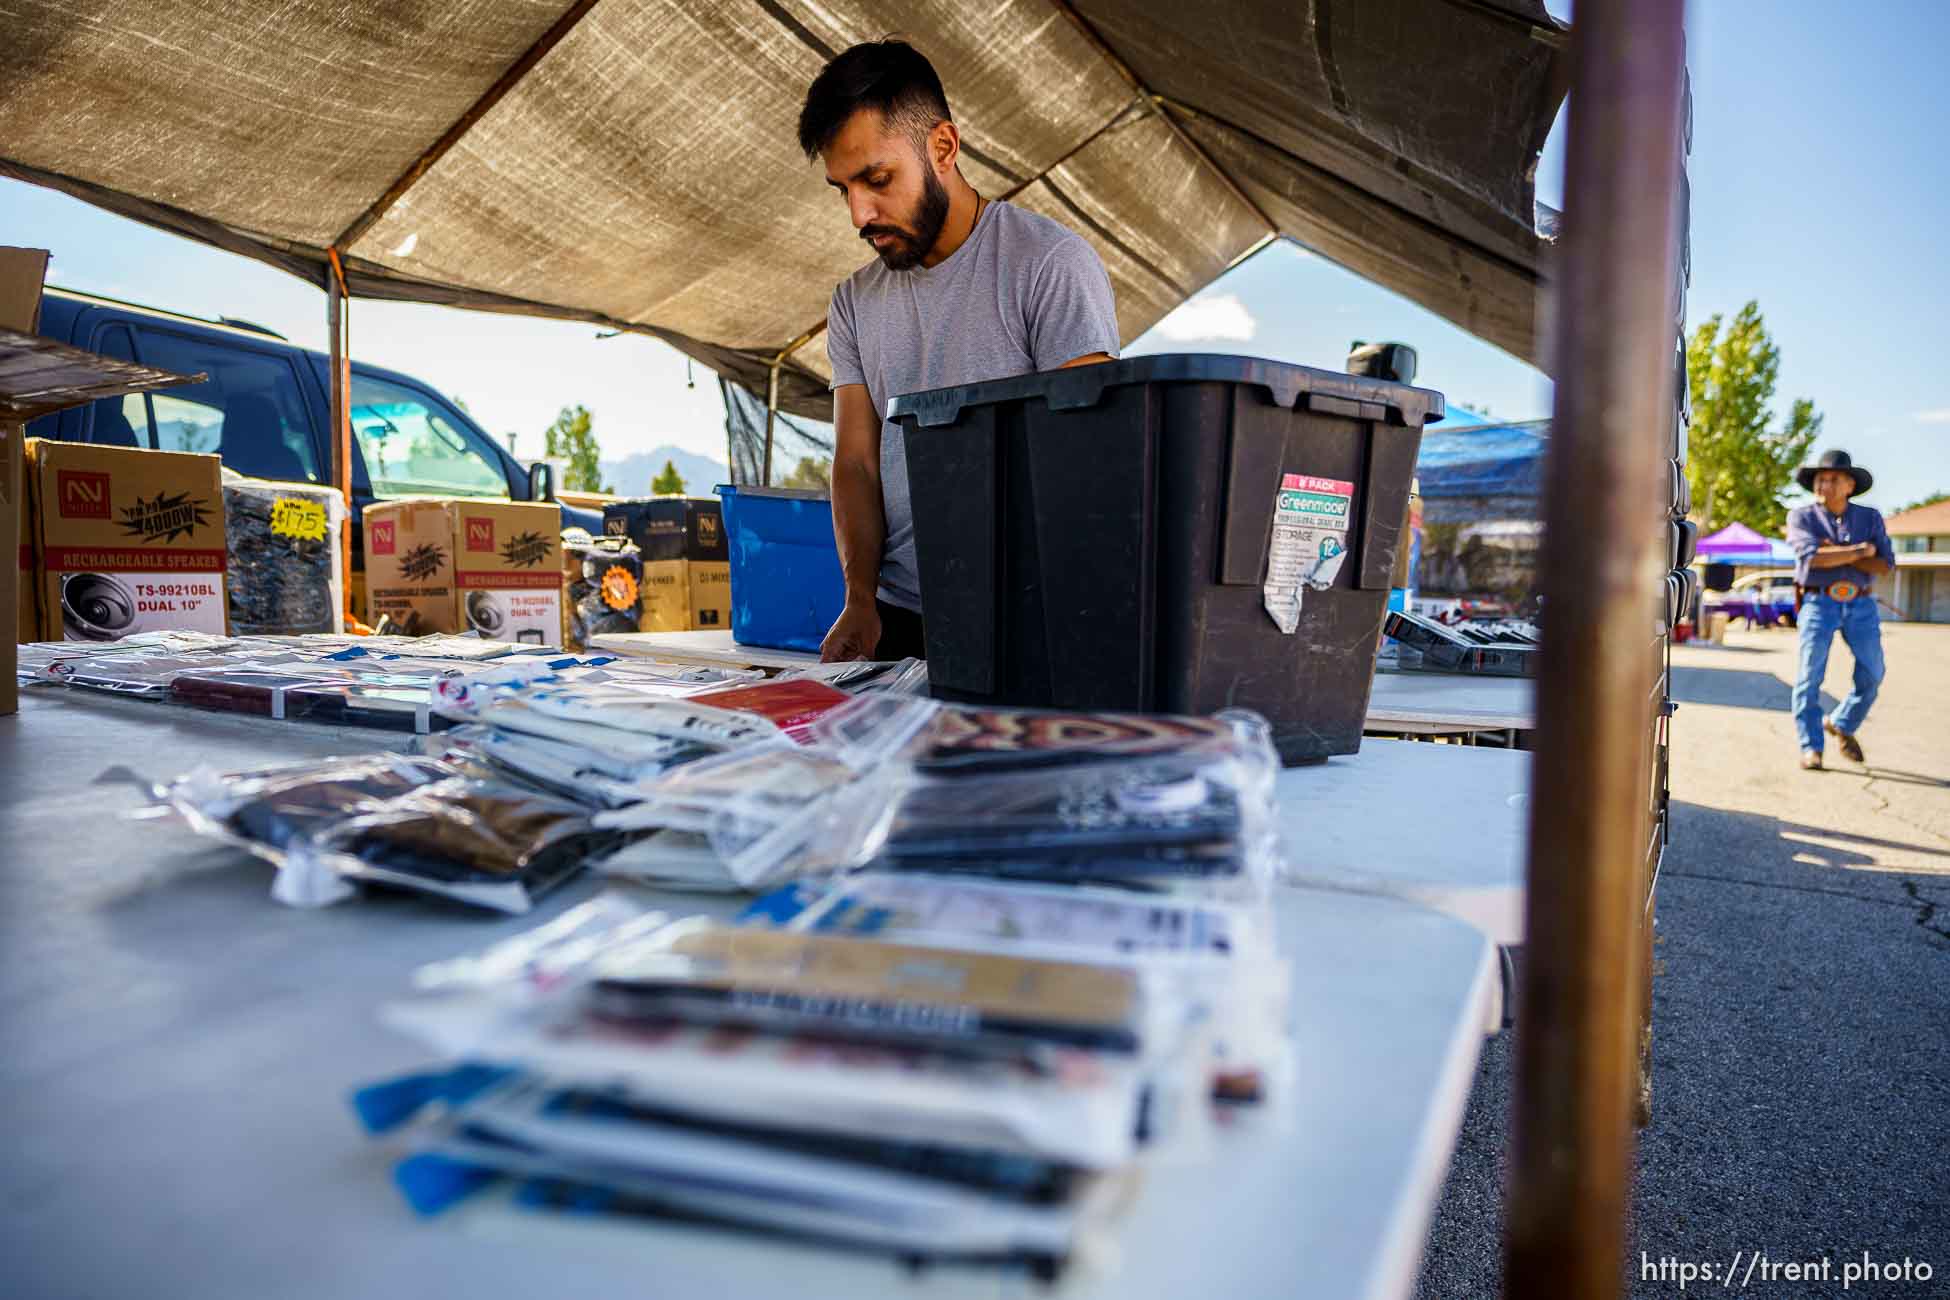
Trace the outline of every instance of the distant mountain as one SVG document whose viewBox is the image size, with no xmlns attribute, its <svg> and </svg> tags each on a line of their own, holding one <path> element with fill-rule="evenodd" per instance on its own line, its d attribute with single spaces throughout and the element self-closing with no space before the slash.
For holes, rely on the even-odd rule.
<svg viewBox="0 0 1950 1300">
<path fill-rule="evenodd" d="M 651 482 L 662 473 L 666 461 L 672 462 L 685 481 L 685 493 L 696 496 L 709 496 L 715 486 L 730 481 L 725 464 L 667 444 L 646 452 L 636 453 L 617 461 L 604 460 L 600 464 L 604 482 L 620 495 L 638 496 L 651 494 Z"/>
</svg>

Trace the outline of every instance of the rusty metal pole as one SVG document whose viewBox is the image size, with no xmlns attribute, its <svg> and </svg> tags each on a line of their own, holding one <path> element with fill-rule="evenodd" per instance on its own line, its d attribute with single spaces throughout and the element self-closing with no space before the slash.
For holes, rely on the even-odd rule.
<svg viewBox="0 0 1950 1300">
<path fill-rule="evenodd" d="M 327 274 L 330 391 L 329 395 L 333 482 L 342 491 L 346 522 L 341 538 L 341 588 L 349 615 L 353 593 L 352 535 L 357 524 L 353 500 L 349 376 L 349 298 L 344 281 L 342 264 L 335 249 L 329 251 Z"/>
<path fill-rule="evenodd" d="M 1654 715 L 1665 496 L 1659 473 L 1673 405 L 1674 281 L 1684 48 L 1683 0 L 1579 0 L 1572 33 L 1565 253 L 1555 280 L 1555 413 L 1548 459 L 1542 581 L 1548 627 L 1540 664 L 1525 945 L 1504 1293 L 1515 1300 L 1606 1300 L 1623 1292 L 1624 1231 L 1631 1181 L 1641 985 L 1644 858 L 1652 828 L 1643 755 Z"/>
</svg>

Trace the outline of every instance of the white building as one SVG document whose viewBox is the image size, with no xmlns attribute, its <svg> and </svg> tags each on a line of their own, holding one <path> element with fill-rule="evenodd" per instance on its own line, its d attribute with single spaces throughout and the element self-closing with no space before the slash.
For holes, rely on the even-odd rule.
<svg viewBox="0 0 1950 1300">
<path fill-rule="evenodd" d="M 1885 520 L 1895 552 L 1896 566 L 1894 588 L 1887 601 L 1907 621 L 1950 623 L 1950 499 L 1897 514 Z"/>
</svg>

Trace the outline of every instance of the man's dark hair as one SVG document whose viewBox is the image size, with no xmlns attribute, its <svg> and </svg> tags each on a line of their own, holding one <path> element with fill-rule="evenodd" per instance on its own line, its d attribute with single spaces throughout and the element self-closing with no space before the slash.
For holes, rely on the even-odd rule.
<svg viewBox="0 0 1950 1300">
<path fill-rule="evenodd" d="M 929 132 L 940 122 L 953 121 L 940 80 L 929 61 L 905 41 L 889 40 L 855 45 L 831 59 L 810 86 L 798 123 L 798 141 L 809 160 L 818 158 L 856 111 L 869 108 L 877 110 L 890 127 L 905 132 L 920 150 Z"/>
</svg>

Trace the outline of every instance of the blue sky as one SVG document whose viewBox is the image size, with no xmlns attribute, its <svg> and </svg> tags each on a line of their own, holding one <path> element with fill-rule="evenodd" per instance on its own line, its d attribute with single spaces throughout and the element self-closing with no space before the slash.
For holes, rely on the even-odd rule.
<svg viewBox="0 0 1950 1300">
<path fill-rule="evenodd" d="M 1805 395 L 1828 417 L 1822 444 L 1843 444 L 1878 475 L 1873 503 L 1887 510 L 1950 484 L 1950 240 L 1943 235 L 1950 203 L 1950 150 L 1940 136 L 1950 118 L 1941 57 L 1950 46 L 1950 3 L 1887 4 L 1859 10 L 1802 0 L 1696 0 L 1688 52 L 1695 85 L 1695 149 L 1691 164 L 1694 261 L 1689 323 L 1758 299 L 1783 353 L 1777 409 Z M 668 443 L 723 459 L 722 415 L 714 377 L 700 365 L 690 388 L 682 356 L 639 336 L 598 340 L 592 327 L 405 304 L 356 302 L 353 313 L 354 355 L 413 374 L 460 398 L 493 433 L 518 432 L 517 452 L 539 453 L 541 432 L 562 404 L 587 404 L 608 459 Z M 1238 267 L 1129 349 L 1237 351 L 1339 369 L 1351 339 L 1400 339 L 1420 350 L 1420 383 L 1444 391 L 1453 402 L 1520 420 L 1549 414 L 1551 385 L 1540 373 L 1413 305 L 1291 245 L 1278 244 Z M 251 318 L 311 347 L 325 346 L 323 294 L 285 273 L 123 220 L 44 189 L 0 180 L 0 241 L 52 248 L 54 282 L 197 315 Z M 1553 205 L 1561 201 L 1561 127 L 1540 171 L 1539 196 Z"/>
</svg>

